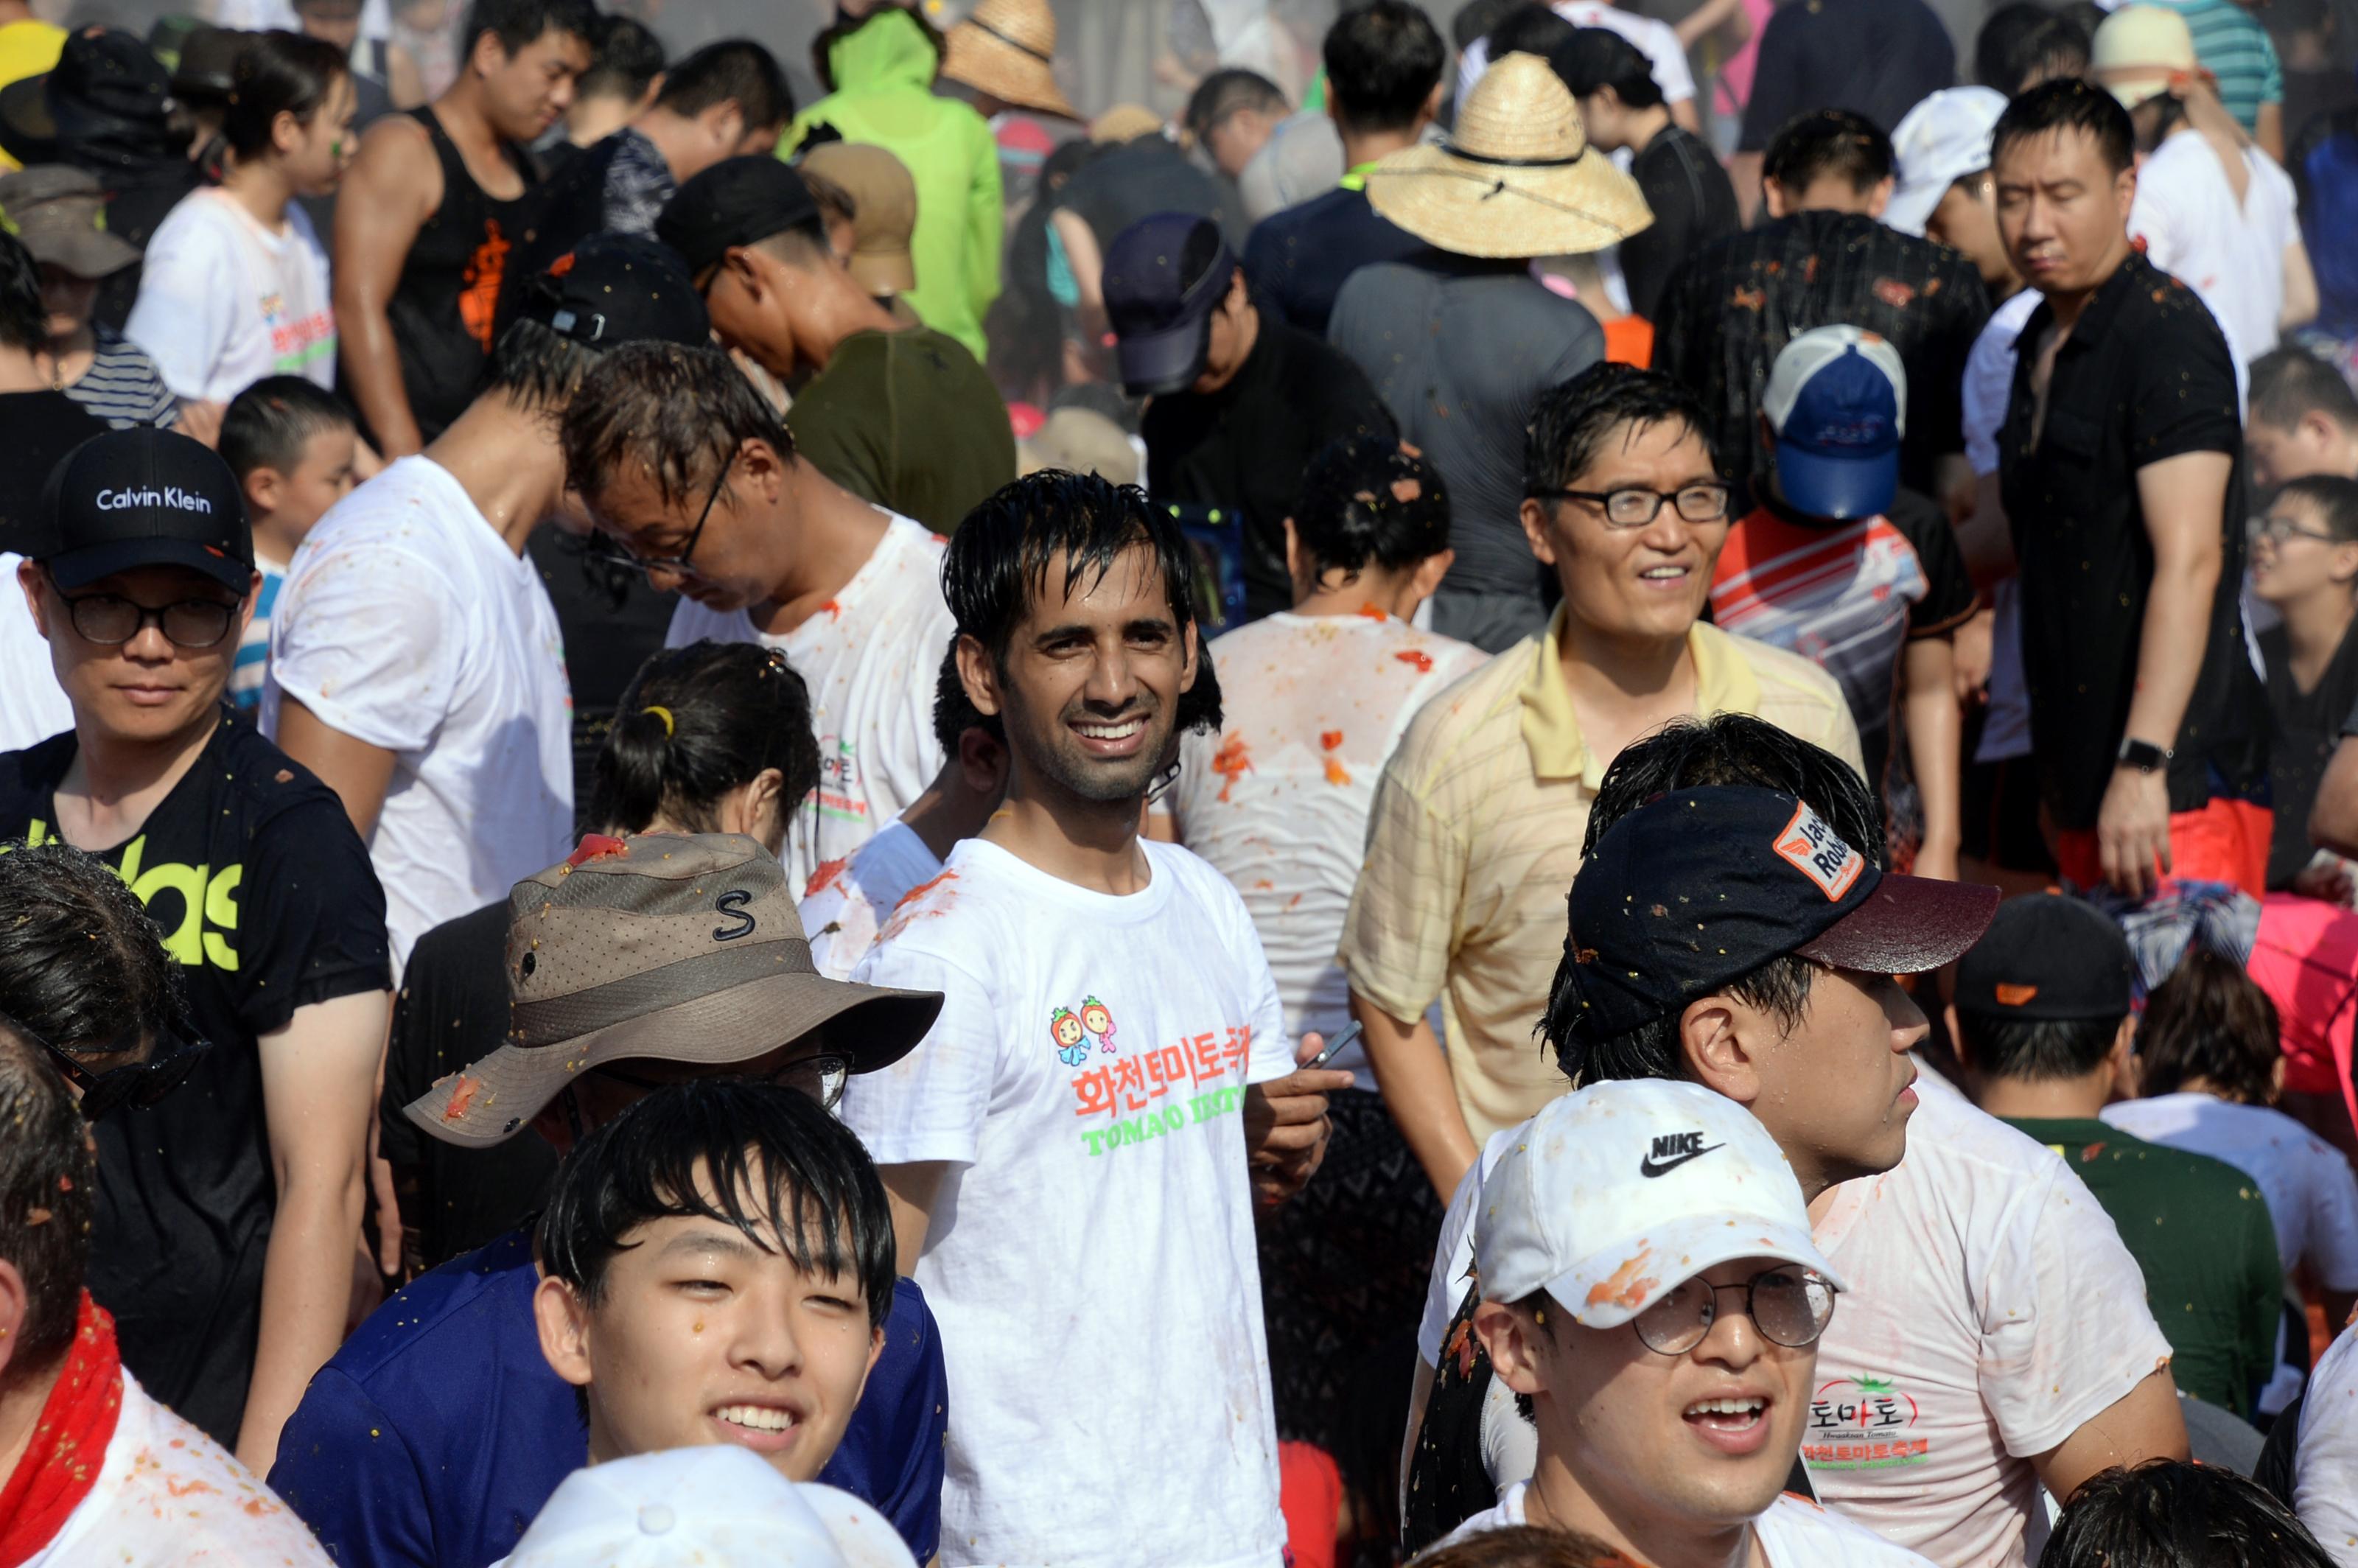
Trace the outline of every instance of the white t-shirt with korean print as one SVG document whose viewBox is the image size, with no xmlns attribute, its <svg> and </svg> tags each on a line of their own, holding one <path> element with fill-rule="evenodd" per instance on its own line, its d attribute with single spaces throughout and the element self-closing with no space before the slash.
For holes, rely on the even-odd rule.
<svg viewBox="0 0 2358 1568">
<path fill-rule="evenodd" d="M 1273 1414 L 1241 1114 L 1246 1087 L 1292 1070 L 1282 1004 L 1240 899 L 1217 871 L 1179 847 L 1142 841 L 1152 881 L 1136 894 L 1111 896 L 1061 881 L 988 841 L 957 844 L 941 874 L 903 900 L 854 979 L 946 993 L 931 1034 L 902 1062 L 849 1085 L 841 1114 L 880 1164 L 947 1162 L 914 1275 L 938 1319 L 951 1387 L 942 1508 L 942 1563 L 1136 1568 L 1278 1568 L 1284 1551 Z"/>
</svg>

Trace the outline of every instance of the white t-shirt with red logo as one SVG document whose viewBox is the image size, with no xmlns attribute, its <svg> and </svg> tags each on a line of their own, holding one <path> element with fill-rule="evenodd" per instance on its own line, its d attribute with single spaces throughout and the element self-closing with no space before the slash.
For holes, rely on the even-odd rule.
<svg viewBox="0 0 2358 1568">
<path fill-rule="evenodd" d="M 888 513 L 888 531 L 850 581 L 805 622 L 781 636 L 757 631 L 746 611 L 719 611 L 683 598 L 675 612 L 665 644 L 676 648 L 702 640 L 756 643 L 781 650 L 807 685 L 820 754 L 820 783 L 790 821 L 783 857 L 790 888 L 798 899 L 820 865 L 848 857 L 911 804 L 938 773 L 943 758 L 933 730 L 932 714 L 938 671 L 957 629 L 939 585 L 946 540 L 910 519 Z"/>
<path fill-rule="evenodd" d="M 300 206 L 289 204 L 281 229 L 267 229 L 226 191 L 205 187 L 185 197 L 168 213 L 146 247 L 138 296 L 124 334 L 148 352 L 173 393 L 185 399 L 227 402 L 254 382 L 274 374 L 296 374 L 332 388 L 339 339 L 331 293 L 330 258 Z"/>
<path fill-rule="evenodd" d="M 1245 909 L 1227 880 L 1184 849 L 1146 841 L 1150 885 L 1125 897 L 1089 891 L 1054 877 L 988 841 L 957 845 L 942 874 L 903 900 L 854 979 L 946 994 L 934 1031 L 902 1062 L 848 1085 L 841 1114 L 880 1164 L 947 1162 L 914 1275 L 938 1320 L 950 1385 L 941 1556 L 946 1564 L 1090 1563 L 1096 1568 L 1278 1568 L 1286 1543 L 1241 1110 L 1247 1087 L 1291 1071 L 1282 1008 Z"/>
</svg>

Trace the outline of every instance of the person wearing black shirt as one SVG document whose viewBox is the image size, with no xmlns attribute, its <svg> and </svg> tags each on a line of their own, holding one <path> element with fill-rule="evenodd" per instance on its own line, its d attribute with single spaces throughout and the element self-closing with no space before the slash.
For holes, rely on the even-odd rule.
<svg viewBox="0 0 2358 1568">
<path fill-rule="evenodd" d="M 2131 245 L 2125 220 L 2135 190 L 2134 137 L 2127 113 L 2111 93 L 2076 79 L 2048 82 L 2012 101 L 1993 132 L 1993 167 L 2001 233 L 2017 269 L 2044 298 L 2024 327 L 1999 449 L 2002 497 L 2022 582 L 2023 642 L 2037 773 L 2064 875 L 2084 887 L 2102 881 L 2132 898 L 2152 891 L 2159 875 L 2222 881 L 2260 892 L 2272 829 L 2265 808 L 2249 804 L 2266 779 L 2263 697 L 2247 655 L 2238 594 L 2244 577 L 2242 434 L 2235 364 L 2213 316 L 2186 285 L 2151 266 Z"/>
<path fill-rule="evenodd" d="M 1415 145 L 1437 112 L 1448 55 L 1423 9 L 1404 0 L 1374 0 L 1340 16 L 1326 35 L 1323 51 L 1328 83 L 1328 110 L 1342 141 L 1346 173 L 1337 188 L 1260 221 L 1248 239 L 1242 259 L 1252 295 L 1275 319 L 1323 338 L 1336 296 L 1350 273 L 1370 263 L 1430 258 L 1429 244 L 1375 212 L 1366 196 L 1365 172 L 1383 157 Z"/>
<path fill-rule="evenodd" d="M 2250 529 L 2252 596 L 2277 611 L 2279 623 L 2257 634 L 2265 666 L 2270 720 L 2270 782 L 2275 821 L 2266 883 L 2271 892 L 2289 891 L 2349 903 L 2348 877 L 2337 857 L 2313 855 L 2309 834 L 2309 809 L 2346 717 L 2358 703 L 2358 639 L 2347 634 L 2358 610 L 2358 480 L 2321 475 L 2295 479 L 2286 482 Z"/>
<path fill-rule="evenodd" d="M 1152 395 L 1141 432 L 1148 447 L 1149 491 L 1156 500 L 1202 513 L 1194 520 L 1219 530 L 1236 523 L 1247 616 L 1253 619 L 1291 607 L 1284 531 L 1311 456 L 1338 438 L 1398 438 L 1393 419 L 1361 369 L 1325 343 L 1263 316 L 1250 297 L 1242 268 L 1211 220 L 1166 213 L 1141 221 L 1119 236 L 1106 256 L 1104 289 L 1123 383 L 1132 395 Z"/>
<path fill-rule="evenodd" d="M 1793 117 L 1820 108 L 1837 107 L 1855 112 L 1887 135 L 1922 97 L 1956 82 L 1954 45 L 1944 25 L 1924 0 L 1807 0 L 1806 4 L 1780 5 L 1761 33 L 1733 173 L 1747 211 L 1757 204 L 1765 171 L 1764 154 Z"/>
<path fill-rule="evenodd" d="M 180 1090 L 157 1105 L 100 1120 L 102 1206 L 90 1277 L 93 1296 L 115 1315 L 124 1361 L 154 1395 L 265 1471 L 284 1420 L 344 1333 L 366 1184 L 367 1137 L 390 983 L 384 896 L 336 796 L 222 704 L 233 655 L 260 586 L 236 479 L 213 452 L 179 434 L 137 427 L 99 436 L 78 449 L 51 479 L 49 503 L 11 538 L 28 558 L 17 570 L 74 713 L 74 730 L 0 759 L 0 839 L 62 840 L 106 860 L 146 905 L 186 978 L 192 1030 L 212 1047 Z"/>
<path fill-rule="evenodd" d="M 1742 228 L 1734 187 L 1706 142 L 1674 124 L 1646 56 L 1624 37 L 1605 27 L 1580 28 L 1552 53 L 1551 63 L 1576 97 L 1591 145 L 1609 152 L 1630 151 L 1630 170 L 1653 214 L 1653 223 L 1620 243 L 1619 262 L 1628 291 L 1630 313 L 1654 321 L 1671 275 L 1689 255 Z"/>
</svg>

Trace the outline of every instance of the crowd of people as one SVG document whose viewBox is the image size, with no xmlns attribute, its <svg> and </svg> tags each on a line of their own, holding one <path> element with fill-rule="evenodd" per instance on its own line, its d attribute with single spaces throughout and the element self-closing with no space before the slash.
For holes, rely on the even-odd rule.
<svg viewBox="0 0 2358 1568">
<path fill-rule="evenodd" d="M 1048 0 L 842 0 L 801 65 L 752 36 L 668 50 L 679 17 L 579 0 L 225 0 L 150 32 L 0 5 L 0 1566 L 780 1564 L 1441 1568 L 2358 1568 L 2358 87 L 2325 0 L 1988 4 L 1963 38 L 1924 0 L 1464 3 L 1179 0 L 1150 52 L 1168 114 L 1083 81 Z"/>
</svg>

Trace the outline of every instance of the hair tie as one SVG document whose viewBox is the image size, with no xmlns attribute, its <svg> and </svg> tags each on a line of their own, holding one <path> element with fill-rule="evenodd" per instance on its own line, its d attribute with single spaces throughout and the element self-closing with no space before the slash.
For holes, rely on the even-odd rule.
<svg viewBox="0 0 2358 1568">
<path fill-rule="evenodd" d="M 642 709 L 643 713 L 654 715 L 662 720 L 665 730 L 667 739 L 676 737 L 676 727 L 673 714 L 668 708 L 658 705 L 650 705 Z"/>
</svg>

